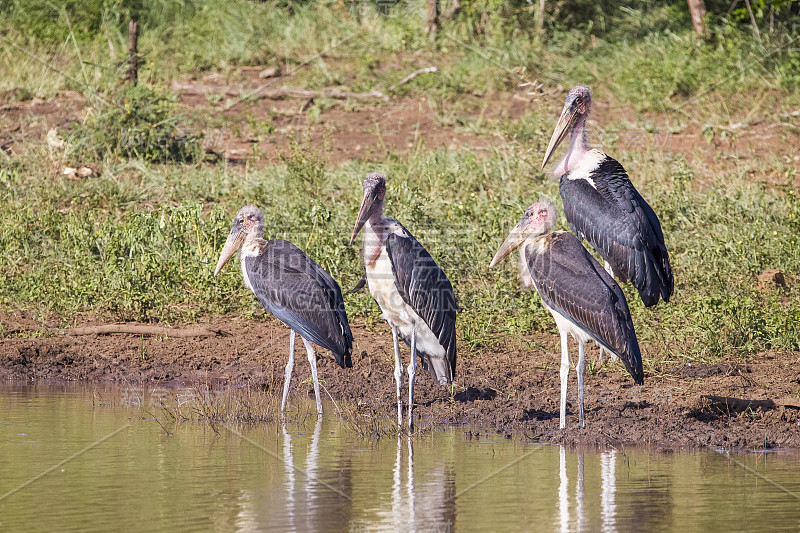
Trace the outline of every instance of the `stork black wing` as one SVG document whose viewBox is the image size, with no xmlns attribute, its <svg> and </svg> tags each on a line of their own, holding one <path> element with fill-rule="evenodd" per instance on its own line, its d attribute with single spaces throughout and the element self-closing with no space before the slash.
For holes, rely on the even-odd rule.
<svg viewBox="0 0 800 533">
<path fill-rule="evenodd" d="M 585 238 L 612 267 L 614 271 L 623 281 L 628 280 L 636 287 L 645 306 L 655 305 L 661 297 L 667 302 L 674 291 L 674 281 L 660 223 L 655 213 L 631 183 L 623 167 L 613 158 L 607 156 L 589 177 L 594 181 L 596 189 L 583 179 L 569 179 L 566 175 L 561 178 L 560 191 L 564 205 L 565 215 L 573 231 L 580 238 Z"/>
<path fill-rule="evenodd" d="M 288 241 L 277 239 L 266 242 L 259 256 L 245 258 L 245 265 L 249 281 L 260 303 L 280 320 L 305 338 L 331 351 L 334 355 L 338 364 L 343 367 L 351 367 L 352 335 L 348 322 L 340 287 L 330 275 L 297 247 Z"/>
<path fill-rule="evenodd" d="M 597 342 L 620 358 L 636 383 L 643 383 L 643 376 L 641 354 L 625 297 L 618 285 L 572 234 L 565 232 L 556 232 L 544 237 L 544 251 L 537 252 L 535 246 L 527 246 L 526 259 L 537 290 L 545 304 L 563 315 L 592 336 Z"/>
<path fill-rule="evenodd" d="M 451 283 L 426 250 L 409 232 L 400 226 L 403 231 L 390 233 L 386 241 L 387 253 L 391 263 L 397 289 L 405 302 L 414 309 L 438 339 L 440 345 L 444 348 L 447 358 L 446 375 L 441 375 L 443 368 L 435 361 L 428 361 L 431 373 L 438 382 L 451 382 L 455 375 L 456 359 L 456 303 Z"/>
</svg>

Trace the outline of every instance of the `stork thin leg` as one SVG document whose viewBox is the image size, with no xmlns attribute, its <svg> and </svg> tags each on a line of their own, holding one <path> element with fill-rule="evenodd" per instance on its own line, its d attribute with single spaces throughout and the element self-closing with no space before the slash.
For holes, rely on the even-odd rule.
<svg viewBox="0 0 800 533">
<path fill-rule="evenodd" d="M 584 418 L 584 380 L 586 363 L 584 349 L 584 341 L 579 339 L 579 359 L 577 368 L 576 368 L 578 380 L 578 392 L 579 414 L 579 425 L 582 429 L 585 425 Z"/>
<path fill-rule="evenodd" d="M 570 364 L 568 353 L 568 333 L 565 331 L 561 331 L 561 355 L 560 378 L 561 391 L 560 398 L 560 429 L 564 429 L 566 424 L 566 410 L 567 388 L 567 383 Z"/>
<path fill-rule="evenodd" d="M 402 405 L 401 390 L 403 378 L 403 372 L 399 348 L 399 341 L 397 329 L 395 327 L 391 327 L 394 345 L 395 361 L 395 365 L 394 376 L 396 384 L 398 419 L 398 426 L 402 427 Z"/>
<path fill-rule="evenodd" d="M 323 411 L 321 402 L 317 369 L 315 352 L 311 343 L 301 336 L 307 350 L 308 358 L 311 368 L 317 411 L 318 415 L 322 415 Z"/>
<path fill-rule="evenodd" d="M 290 338 L 289 359 L 285 368 L 285 377 L 283 394 L 281 408 L 281 412 L 284 412 L 289 390 L 292 373 L 294 365 L 295 341 L 296 332 L 293 330 L 290 331 Z"/>
<path fill-rule="evenodd" d="M 413 428 L 413 419 L 414 387 L 417 368 L 416 334 L 416 328 L 412 329 L 411 348 L 411 361 L 408 367 L 409 381 L 409 395 L 408 418 L 408 427 L 410 433 Z"/>
<path fill-rule="evenodd" d="M 613 270 L 610 264 L 606 260 L 604 263 L 604 267 L 607 272 L 612 278 L 613 280 L 614 276 Z"/>
</svg>

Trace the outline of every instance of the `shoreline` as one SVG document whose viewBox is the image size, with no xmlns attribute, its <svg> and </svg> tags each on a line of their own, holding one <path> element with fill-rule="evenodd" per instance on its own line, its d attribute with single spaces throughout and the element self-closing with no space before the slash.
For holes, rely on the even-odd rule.
<svg viewBox="0 0 800 533">
<path fill-rule="evenodd" d="M 567 429 L 558 430 L 559 362 L 558 336 L 545 334 L 539 341 L 544 349 L 523 349 L 508 340 L 489 352 L 459 354 L 452 397 L 449 388 L 435 385 L 426 373 L 419 374 L 415 390 L 417 426 L 463 425 L 505 435 L 519 434 L 544 443 L 599 446 L 643 446 L 666 451 L 712 447 L 734 449 L 800 448 L 800 399 L 796 398 L 800 375 L 795 352 L 768 352 L 740 361 L 722 361 L 716 364 L 683 363 L 653 375 L 646 372 L 644 385 L 636 386 L 619 362 L 608 364 L 586 375 L 586 428 L 577 427 L 576 372 L 570 371 Z M 288 329 L 275 321 L 216 317 L 195 326 L 221 330 L 230 336 L 180 338 L 118 334 L 69 336 L 7 337 L 0 339 L 0 380 L 112 383 L 151 387 L 204 386 L 206 390 L 247 389 L 264 420 L 277 413 L 288 351 Z M 318 367 L 323 397 L 348 406 L 348 416 L 374 424 L 393 425 L 397 415 L 390 331 L 382 324 L 369 329 L 360 320 L 354 324 L 353 369 L 340 369 L 328 353 L 319 353 Z M 289 401 L 296 404 L 313 397 L 308 363 L 298 357 Z M 591 368 L 598 351 L 589 347 L 586 356 Z M 401 348 L 403 363 L 408 364 L 409 351 Z"/>
</svg>

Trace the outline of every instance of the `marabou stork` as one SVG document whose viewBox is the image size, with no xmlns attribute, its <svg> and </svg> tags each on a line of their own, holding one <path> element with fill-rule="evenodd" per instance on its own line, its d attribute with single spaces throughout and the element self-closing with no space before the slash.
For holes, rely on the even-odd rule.
<svg viewBox="0 0 800 533">
<path fill-rule="evenodd" d="M 571 132 L 569 149 L 555 169 L 554 175 L 560 178 L 560 191 L 564 206 L 565 216 L 573 232 L 580 238 L 586 239 L 604 259 L 606 270 L 623 282 L 630 280 L 638 292 L 645 306 L 653 306 L 662 298 L 667 302 L 674 291 L 674 281 L 659 219 L 631 182 L 621 164 L 598 149 L 590 149 L 586 137 L 586 120 L 591 106 L 591 90 L 584 86 L 575 86 L 567 95 L 564 107 L 547 148 L 542 164 L 543 169 L 567 133 Z"/>
<path fill-rule="evenodd" d="M 215 277 L 231 257 L 241 247 L 240 257 L 241 269 L 245 286 L 253 292 L 262 306 L 291 329 L 290 337 L 289 360 L 285 369 L 285 380 L 281 408 L 284 412 L 294 363 L 295 333 L 300 335 L 306 348 L 311 370 L 318 414 L 322 414 L 316 363 L 316 355 L 311 342 L 331 351 L 337 363 L 343 368 L 352 366 L 351 357 L 353 336 L 350 330 L 340 287 L 330 275 L 295 245 L 282 239 L 266 240 L 262 239 L 264 220 L 262 212 L 256 206 L 246 206 L 241 209 L 236 216 L 215 270 Z"/>
<path fill-rule="evenodd" d="M 557 216 L 557 210 L 550 201 L 542 199 L 530 206 L 520 221 L 501 245 L 489 266 L 493 266 L 517 247 L 521 246 L 520 275 L 526 285 L 534 285 L 541 298 L 543 306 L 551 312 L 560 331 L 561 355 L 560 379 L 561 383 L 560 410 L 560 428 L 565 428 L 567 381 L 570 364 L 568 352 L 568 333 L 578 341 L 579 357 L 577 369 L 578 383 L 579 424 L 584 427 L 584 381 L 585 369 L 584 342 L 591 340 L 597 342 L 602 348 L 620 358 L 637 384 L 643 384 L 643 375 L 641 355 L 625 296 L 615 281 L 571 233 L 563 231 L 552 232 Z"/>
<path fill-rule="evenodd" d="M 395 357 L 395 377 L 397 392 L 398 424 L 402 424 L 402 410 L 401 389 L 403 378 L 398 336 L 411 348 L 411 360 L 408 366 L 409 383 L 408 402 L 408 427 L 412 428 L 413 393 L 417 367 L 417 355 L 421 357 L 423 369 L 427 368 L 435 381 L 441 384 L 451 383 L 455 375 L 456 357 L 456 303 L 451 283 L 426 250 L 399 221 L 383 216 L 383 203 L 386 190 L 385 177 L 378 173 L 371 173 L 363 181 L 364 194 L 350 242 L 351 246 L 360 230 L 364 229 L 363 257 L 369 291 L 381 309 L 383 318 L 389 323 L 393 337 Z"/>
</svg>

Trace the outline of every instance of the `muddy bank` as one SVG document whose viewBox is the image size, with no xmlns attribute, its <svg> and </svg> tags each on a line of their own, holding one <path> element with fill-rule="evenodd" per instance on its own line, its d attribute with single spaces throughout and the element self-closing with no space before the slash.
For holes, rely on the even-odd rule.
<svg viewBox="0 0 800 533">
<path fill-rule="evenodd" d="M 559 353 L 557 337 L 537 339 L 546 350 L 523 350 L 508 344 L 480 354 L 462 354 L 458 360 L 457 379 L 452 400 L 448 389 L 434 385 L 425 371 L 419 373 L 415 390 L 420 423 L 465 423 L 492 431 L 520 434 L 546 442 L 592 445 L 644 445 L 666 450 L 706 446 L 746 448 L 800 447 L 800 353 L 766 352 L 748 360 L 710 365 L 680 363 L 657 375 L 646 374 L 644 386 L 635 386 L 620 363 L 609 364 L 595 373 L 587 372 L 586 389 L 587 428 L 577 426 L 576 378 L 573 371 L 569 381 L 568 429 L 558 431 Z M 32 337 L 30 330 L 41 330 L 43 325 L 20 316 L 4 317 L 4 338 L 0 338 L 0 380 L 74 380 L 180 384 L 210 383 L 214 387 L 245 385 L 274 392 L 281 389 L 288 348 L 288 330 L 272 319 L 257 321 L 226 317 L 214 318 L 201 325 L 230 334 L 210 337 L 172 338 L 119 335 L 63 335 L 45 327 L 44 336 Z M 391 417 L 396 414 L 391 335 L 384 323 L 369 329 L 362 324 L 355 324 L 354 369 L 341 370 L 326 353 L 318 361 L 321 382 L 335 401 L 370 407 Z M 313 394 L 308 365 L 301 344 L 293 381 L 294 399 Z M 586 354 L 591 362 L 597 355 L 592 348 Z M 404 363 L 408 363 L 408 350 L 403 346 Z"/>
</svg>

